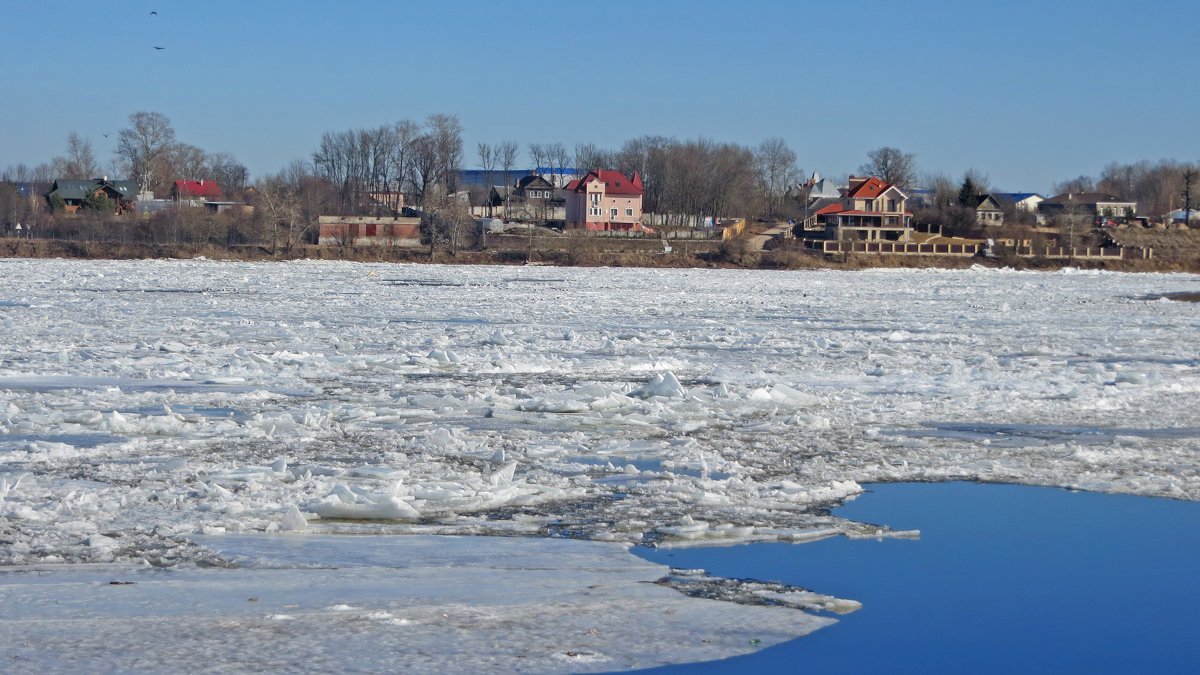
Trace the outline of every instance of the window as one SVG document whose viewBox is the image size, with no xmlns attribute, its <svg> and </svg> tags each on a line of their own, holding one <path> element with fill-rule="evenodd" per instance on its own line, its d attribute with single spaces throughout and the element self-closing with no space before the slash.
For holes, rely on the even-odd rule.
<svg viewBox="0 0 1200 675">
<path fill-rule="evenodd" d="M 888 211 L 893 212 L 897 210 L 897 201 L 893 199 L 888 199 Z"/>
<path fill-rule="evenodd" d="M 625 210 L 625 214 L 628 218 L 633 216 L 633 209 L 631 208 L 626 208 Z"/>
<path fill-rule="evenodd" d="M 602 215 L 602 209 L 598 207 L 590 207 L 589 210 L 589 216 L 598 216 Z"/>
<path fill-rule="evenodd" d="M 614 208 L 613 207 L 610 211 L 611 218 L 612 217 L 617 217 L 618 213 L 618 209 Z"/>
<path fill-rule="evenodd" d="M 601 200 L 601 194 L 597 193 L 593 193 L 589 195 L 589 201 L 597 205 Z"/>
</svg>

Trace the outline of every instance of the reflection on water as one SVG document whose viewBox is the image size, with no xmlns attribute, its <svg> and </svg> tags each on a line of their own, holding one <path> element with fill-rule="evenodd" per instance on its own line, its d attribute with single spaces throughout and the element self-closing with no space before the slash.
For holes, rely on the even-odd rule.
<svg viewBox="0 0 1200 675">
<path fill-rule="evenodd" d="M 921 529 L 920 540 L 852 540 L 837 538 L 806 544 L 755 544 L 726 548 L 636 551 L 649 560 L 684 568 L 703 568 L 716 575 L 781 582 L 863 603 L 863 610 L 840 618 L 839 624 L 775 648 L 725 661 L 660 670 L 664 672 L 1082 672 L 1191 672 L 1199 661 L 1200 593 L 1200 503 L 1008 485 L 944 484 L 874 485 L 868 493 L 835 512 L 840 516 L 901 529 Z"/>
</svg>

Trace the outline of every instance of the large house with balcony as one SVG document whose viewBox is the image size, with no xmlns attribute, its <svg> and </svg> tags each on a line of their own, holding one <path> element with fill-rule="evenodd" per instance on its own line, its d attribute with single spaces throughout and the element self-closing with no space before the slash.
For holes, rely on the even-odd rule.
<svg viewBox="0 0 1200 675">
<path fill-rule="evenodd" d="M 566 229 L 598 231 L 650 231 L 641 224 L 644 187 L 639 176 L 636 172 L 631 180 L 618 171 L 606 170 L 593 170 L 582 178 L 569 183 L 565 189 L 566 197 Z"/>
<path fill-rule="evenodd" d="M 816 213 L 819 223 L 824 223 L 827 240 L 897 241 L 902 242 L 909 241 L 912 230 L 911 223 L 912 214 L 906 211 L 907 195 L 896 186 L 888 184 L 876 177 L 862 177 L 850 176 L 849 187 L 839 202 L 821 208 Z"/>
</svg>

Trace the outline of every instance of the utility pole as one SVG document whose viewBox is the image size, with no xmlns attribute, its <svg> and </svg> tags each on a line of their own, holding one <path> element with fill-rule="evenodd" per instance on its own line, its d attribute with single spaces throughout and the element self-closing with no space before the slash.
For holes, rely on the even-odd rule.
<svg viewBox="0 0 1200 675">
<path fill-rule="evenodd" d="M 1183 173 L 1184 185 L 1184 189 L 1182 195 L 1184 199 L 1184 207 L 1185 215 L 1183 223 L 1185 227 L 1190 227 L 1190 213 L 1191 209 L 1190 194 L 1190 188 L 1195 176 L 1195 171 L 1190 168 Z"/>
</svg>

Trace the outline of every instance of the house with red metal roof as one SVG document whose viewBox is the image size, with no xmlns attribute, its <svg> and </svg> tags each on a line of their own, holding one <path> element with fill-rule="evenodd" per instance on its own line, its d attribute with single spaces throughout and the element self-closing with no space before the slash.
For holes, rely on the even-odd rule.
<svg viewBox="0 0 1200 675">
<path fill-rule="evenodd" d="M 179 201 L 197 200 L 204 201 L 211 201 L 220 200 L 222 196 L 220 188 L 215 182 L 208 180 L 177 180 L 172 188 L 172 199 Z"/>
<path fill-rule="evenodd" d="M 652 231 L 641 224 L 644 188 L 639 175 L 635 172 L 632 180 L 617 171 L 607 170 L 593 170 L 581 179 L 571 181 L 565 189 L 566 199 L 566 228 L 596 231 Z"/>
<path fill-rule="evenodd" d="M 907 195 L 895 185 L 890 185 L 876 177 L 862 177 L 850 176 L 848 189 L 839 202 L 821 208 L 816 213 L 819 223 L 825 223 L 826 239 L 841 240 L 889 241 L 909 241 L 912 230 L 911 222 L 912 214 L 906 210 Z"/>
</svg>

